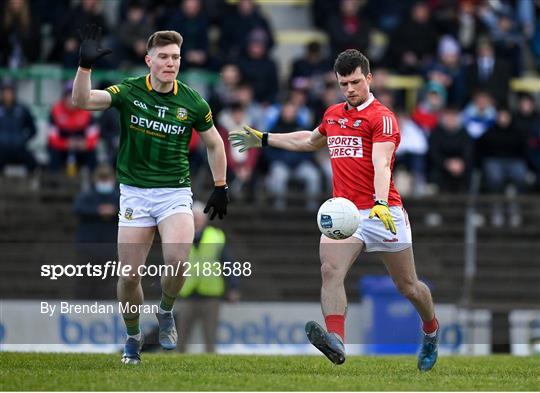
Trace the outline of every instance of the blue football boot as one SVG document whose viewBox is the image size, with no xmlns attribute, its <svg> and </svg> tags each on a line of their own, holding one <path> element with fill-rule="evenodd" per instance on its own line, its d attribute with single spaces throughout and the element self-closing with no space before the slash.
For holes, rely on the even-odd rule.
<svg viewBox="0 0 540 393">
<path fill-rule="evenodd" d="M 127 364 L 141 364 L 141 359 L 140 354 L 143 343 L 143 337 L 141 332 L 141 339 L 140 341 L 130 337 L 127 340 L 124 347 L 124 352 L 122 358 L 122 363 Z"/>
<path fill-rule="evenodd" d="M 159 328 L 159 342 L 162 347 L 167 350 L 171 350 L 176 348 L 177 343 L 178 339 L 178 335 L 177 330 L 175 325 L 175 321 L 172 313 L 167 313 L 163 314 L 157 313 L 156 316 L 158 320 Z"/>
<path fill-rule="evenodd" d="M 418 370 L 425 372 L 431 370 L 434 366 L 437 360 L 438 356 L 438 345 L 440 333 L 440 327 L 433 338 L 424 333 L 423 338 L 422 346 L 420 352 L 418 356 Z"/>
<path fill-rule="evenodd" d="M 337 365 L 343 364 L 345 361 L 345 350 L 344 345 L 336 335 L 332 333 L 329 333 L 317 323 L 312 320 L 305 325 L 305 330 L 309 341 L 327 357 L 331 361 Z"/>
</svg>

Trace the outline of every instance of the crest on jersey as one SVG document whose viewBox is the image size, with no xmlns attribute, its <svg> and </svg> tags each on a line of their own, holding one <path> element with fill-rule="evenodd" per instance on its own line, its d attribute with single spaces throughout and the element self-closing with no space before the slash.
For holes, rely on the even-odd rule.
<svg viewBox="0 0 540 393">
<path fill-rule="evenodd" d="M 177 112 L 176 117 L 181 121 L 187 120 L 188 116 L 188 113 L 186 108 L 181 108 L 183 107 L 179 108 L 178 108 Z"/>
<path fill-rule="evenodd" d="M 126 208 L 124 216 L 126 220 L 132 220 L 133 210 L 132 208 Z"/>
<path fill-rule="evenodd" d="M 353 127 L 355 128 L 358 128 L 362 122 L 362 120 L 357 120 L 353 123 Z"/>
</svg>

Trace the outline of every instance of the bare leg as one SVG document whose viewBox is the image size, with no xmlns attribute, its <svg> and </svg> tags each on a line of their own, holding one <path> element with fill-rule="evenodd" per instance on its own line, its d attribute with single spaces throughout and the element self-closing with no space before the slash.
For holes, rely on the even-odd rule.
<svg viewBox="0 0 540 393">
<path fill-rule="evenodd" d="M 330 239 L 325 236 L 321 236 L 320 247 L 321 269 L 322 280 L 321 301 L 322 310 L 324 316 L 331 315 L 344 315 L 346 311 L 347 301 L 344 285 L 344 279 L 352 264 L 357 258 L 363 247 L 363 241 L 353 237 L 343 240 L 334 240 Z"/>
<path fill-rule="evenodd" d="M 134 227 L 126 227 L 120 226 L 118 229 L 118 251 L 119 259 L 123 265 L 131 265 L 131 271 L 129 275 L 119 277 L 117 288 L 117 295 L 119 302 L 124 304 L 128 303 L 131 305 L 142 305 L 144 300 L 141 284 L 141 278 L 138 274 L 138 267 L 145 264 L 150 249 L 152 244 L 155 231 L 155 227 L 140 228 Z M 123 316 L 129 319 L 134 318 L 138 316 L 129 313 Z"/>
<path fill-rule="evenodd" d="M 407 298 L 413 305 L 419 314 L 423 321 L 431 321 L 434 317 L 434 307 L 432 297 L 429 289 L 426 284 L 418 280 L 415 269 L 414 258 L 411 246 L 405 250 L 394 253 L 381 253 L 381 257 L 389 273 L 401 294 Z"/>
<path fill-rule="evenodd" d="M 193 216 L 189 214 L 179 213 L 168 217 L 159 223 L 158 227 L 162 242 L 162 247 L 164 262 L 167 265 L 172 266 L 173 274 L 169 271 L 161 277 L 161 284 L 163 292 L 172 297 L 176 297 L 182 286 L 183 282 L 183 274 L 182 263 L 187 261 L 194 237 L 194 225 Z"/>
</svg>

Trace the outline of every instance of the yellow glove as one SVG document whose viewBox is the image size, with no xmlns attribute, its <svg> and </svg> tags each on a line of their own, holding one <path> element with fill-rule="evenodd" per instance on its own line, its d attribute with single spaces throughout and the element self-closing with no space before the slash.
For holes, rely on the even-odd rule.
<svg viewBox="0 0 540 393">
<path fill-rule="evenodd" d="M 387 202 L 382 200 L 377 200 L 372 208 L 370 212 L 369 217 L 371 219 L 375 217 L 379 218 L 384 225 L 386 229 L 390 231 L 395 235 L 396 233 L 396 229 L 395 224 L 391 215 Z"/>
<path fill-rule="evenodd" d="M 239 130 L 230 132 L 228 138 L 231 143 L 233 147 L 240 147 L 239 151 L 243 152 L 251 148 L 260 148 L 267 145 L 267 134 L 246 125 L 244 125 L 243 130 Z"/>
</svg>

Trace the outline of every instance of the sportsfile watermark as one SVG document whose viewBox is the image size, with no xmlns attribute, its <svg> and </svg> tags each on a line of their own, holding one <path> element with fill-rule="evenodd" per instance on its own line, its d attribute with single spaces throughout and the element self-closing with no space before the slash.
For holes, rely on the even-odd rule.
<svg viewBox="0 0 540 393">
<path fill-rule="evenodd" d="M 89 262 L 86 264 L 70 264 L 66 265 L 54 264 L 45 264 L 41 266 L 41 276 L 53 280 L 64 277 L 97 277 L 103 280 L 112 277 L 125 277 L 129 276 L 152 277 L 170 276 L 197 277 L 250 277 L 252 274 L 252 264 L 248 261 L 228 261 L 222 262 L 216 261 L 194 262 L 179 262 L 173 265 L 142 265 L 135 267 L 121 262 L 123 261 L 110 261 L 110 260 L 101 265 L 93 264 Z"/>
</svg>

